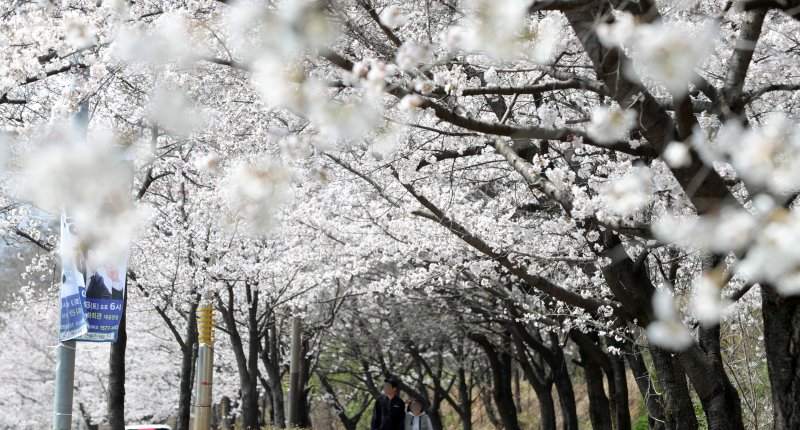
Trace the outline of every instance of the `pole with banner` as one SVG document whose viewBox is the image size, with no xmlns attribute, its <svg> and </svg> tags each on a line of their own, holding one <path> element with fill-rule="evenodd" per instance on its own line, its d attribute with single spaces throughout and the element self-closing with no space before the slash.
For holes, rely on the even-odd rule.
<svg viewBox="0 0 800 430">
<path fill-rule="evenodd" d="M 117 255 L 106 255 L 95 246 L 83 243 L 81 232 L 76 220 L 71 217 L 69 206 L 61 211 L 61 264 L 60 312 L 59 345 L 57 351 L 53 426 L 53 430 L 67 430 L 71 429 L 73 402 L 74 376 L 76 357 L 76 341 L 115 342 L 123 315 L 128 255 L 127 249 Z M 120 151 L 119 165 L 107 167 L 119 169 L 119 174 L 124 174 L 127 181 L 119 191 L 119 195 L 108 196 L 113 199 L 130 199 L 130 190 L 133 183 L 133 163 Z M 87 136 L 89 109 L 88 100 L 84 100 L 74 118 L 72 138 L 85 143 Z M 78 55 L 76 64 L 81 61 Z"/>
<path fill-rule="evenodd" d="M 61 271 L 59 344 L 57 348 L 53 426 L 54 430 L 71 430 L 73 404 L 74 374 L 77 342 L 73 339 L 86 333 L 88 329 L 86 318 L 83 309 L 81 291 L 85 289 L 85 278 L 79 268 L 83 265 L 82 252 L 74 227 L 65 210 L 62 210 L 60 227 L 61 233 L 61 247 L 60 251 L 62 262 Z M 88 124 L 88 117 L 89 105 L 87 100 L 80 104 L 80 108 L 73 120 L 73 126 L 84 139 Z"/>
</svg>

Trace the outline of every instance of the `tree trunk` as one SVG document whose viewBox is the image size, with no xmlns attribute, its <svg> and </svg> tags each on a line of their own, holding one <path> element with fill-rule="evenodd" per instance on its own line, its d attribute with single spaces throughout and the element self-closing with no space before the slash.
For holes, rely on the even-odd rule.
<svg viewBox="0 0 800 430">
<path fill-rule="evenodd" d="M 218 298 L 219 305 L 229 336 L 237 367 L 240 385 L 241 397 L 242 430 L 258 429 L 258 418 L 257 365 L 259 338 L 252 339 L 252 333 L 248 343 L 249 349 L 246 355 L 244 351 L 244 347 L 235 318 L 233 286 L 227 285 L 227 306 Z M 252 315 L 256 310 L 254 302 L 249 301 L 248 330 L 250 330 Z"/>
<path fill-rule="evenodd" d="M 564 355 L 561 347 L 555 334 L 551 333 L 550 336 L 551 349 L 554 354 L 554 361 L 551 365 L 551 369 L 562 413 L 562 426 L 563 430 L 578 430 L 579 426 L 574 391 Z"/>
<path fill-rule="evenodd" d="M 284 397 L 283 388 L 281 382 L 281 371 L 280 366 L 281 360 L 279 347 L 280 343 L 280 336 L 274 316 L 270 314 L 264 336 L 264 347 L 261 353 L 261 359 L 267 372 L 268 380 L 272 397 L 273 425 L 279 429 L 285 428 L 286 424 Z"/>
<path fill-rule="evenodd" d="M 502 378 L 502 390 L 499 392 L 501 401 L 497 402 L 498 408 L 503 408 L 500 412 L 507 429 L 512 430 L 520 428 L 516 411 L 516 407 L 513 394 L 512 379 L 512 368 L 513 364 L 512 357 L 510 352 L 511 346 L 510 342 L 505 341 L 504 348 L 497 351 L 501 365 L 498 369 Z"/>
<path fill-rule="evenodd" d="M 679 362 L 670 353 L 652 346 L 650 350 L 662 394 L 662 406 L 665 418 L 665 429 L 670 430 L 696 430 L 698 425 L 683 369 Z"/>
<path fill-rule="evenodd" d="M 257 320 L 258 298 L 258 291 L 250 291 L 249 285 L 247 287 L 248 298 L 250 302 L 248 313 L 248 350 L 246 380 L 245 379 L 246 386 L 242 386 L 242 428 L 245 430 L 260 430 L 261 415 L 259 405 L 258 380 L 258 363 L 260 348 L 260 340 Z"/>
<path fill-rule="evenodd" d="M 497 411 L 506 430 L 521 430 L 518 420 L 512 392 L 510 367 L 511 359 L 510 355 L 504 351 L 498 351 L 484 335 L 478 334 L 470 334 L 469 337 L 482 347 L 489 360 L 492 378 L 492 392 L 495 403 L 497 407 Z"/>
<path fill-rule="evenodd" d="M 522 412 L 522 400 L 520 384 L 520 370 L 518 366 L 513 366 L 512 364 L 513 378 L 514 396 L 516 399 L 517 414 Z"/>
<path fill-rule="evenodd" d="M 444 428 L 443 422 L 440 410 L 441 408 L 441 404 L 443 400 L 440 394 L 440 390 L 438 388 L 433 390 L 433 397 L 431 401 L 430 405 L 428 409 L 428 414 L 432 425 L 434 430 L 443 430 Z M 437 377 L 435 380 L 437 385 L 442 381 Z M 423 384 L 423 391 L 425 388 Z M 438 364 L 441 366 L 441 362 Z"/>
<path fill-rule="evenodd" d="M 548 383 L 531 383 L 539 401 L 540 415 L 540 428 L 543 430 L 557 430 L 556 413 L 552 393 L 552 382 Z"/>
<path fill-rule="evenodd" d="M 744 430 L 740 400 L 738 393 L 731 383 L 725 372 L 720 349 L 720 326 L 705 328 L 701 326 L 698 332 L 699 346 L 694 346 L 687 351 L 682 352 L 679 356 L 700 400 L 705 412 L 709 430 Z"/>
<path fill-rule="evenodd" d="M 304 428 L 313 428 L 310 416 L 310 406 L 309 397 L 310 391 L 307 387 L 311 374 L 311 358 L 308 353 L 310 349 L 310 343 L 307 335 L 303 335 L 301 343 L 300 372 L 298 386 L 300 394 L 298 408 L 299 427 Z"/>
<path fill-rule="evenodd" d="M 180 387 L 178 410 L 177 417 L 176 430 L 190 430 L 190 419 L 192 396 L 194 370 L 197 352 L 196 345 L 198 339 L 197 324 L 197 309 L 200 303 L 195 300 L 191 307 L 187 324 L 187 331 L 181 354 L 182 355 L 181 362 Z"/>
<path fill-rule="evenodd" d="M 635 381 L 645 403 L 648 413 L 649 428 L 652 430 L 665 430 L 664 421 L 665 423 L 664 412 L 661 402 L 662 402 L 662 397 L 655 389 L 653 381 L 641 353 L 640 347 L 632 341 L 626 341 L 624 345 L 626 350 L 626 358 L 630 369 L 632 370 Z"/>
<path fill-rule="evenodd" d="M 265 417 L 265 424 L 270 424 L 274 422 L 274 406 L 272 390 L 270 386 L 268 381 L 262 377 L 258 377 L 261 382 L 261 385 L 264 390 L 265 394 L 265 404 L 263 405 Z"/>
<path fill-rule="evenodd" d="M 86 409 L 84 403 L 79 403 L 78 405 L 86 430 L 99 430 L 99 424 L 93 424 L 90 415 Z"/>
<path fill-rule="evenodd" d="M 533 360 L 528 358 L 528 353 L 521 339 L 517 337 L 516 342 L 519 365 L 522 369 L 526 378 L 533 388 L 539 401 L 540 413 L 540 428 L 543 430 L 556 430 L 556 421 L 555 408 L 552 396 L 552 380 L 546 380 L 545 374 L 541 370 L 537 370 L 532 362 Z M 521 404 L 521 397 L 517 393 L 518 404 Z M 518 380 L 515 387 L 519 387 Z"/>
<path fill-rule="evenodd" d="M 593 360 L 585 348 L 581 346 L 579 352 L 581 359 L 584 372 L 589 402 L 589 411 L 593 430 L 612 430 L 612 424 L 609 401 L 606 395 L 603 383 L 603 371 L 601 365 Z"/>
<path fill-rule="evenodd" d="M 108 392 L 107 399 L 107 411 L 110 430 L 125 430 L 124 404 L 125 394 L 125 356 L 127 339 L 126 330 L 127 290 L 127 281 L 126 283 L 123 306 L 118 332 L 117 341 L 113 342 L 110 347 Z"/>
<path fill-rule="evenodd" d="M 779 295 L 771 288 L 764 286 L 762 290 L 762 307 L 764 326 L 764 338 L 774 409 L 774 430 L 781 430 L 800 429 L 800 357 L 800 310 L 800 296 L 784 297 Z"/>
<path fill-rule="evenodd" d="M 503 430 L 504 428 L 504 423 L 498 418 L 494 407 L 492 395 L 484 395 L 484 406 L 489 422 L 496 428 L 494 429 Z"/>
<path fill-rule="evenodd" d="M 629 400 L 628 398 L 627 379 L 625 363 L 621 357 L 615 356 L 609 356 L 612 363 L 614 384 L 614 393 L 612 393 L 615 399 L 614 421 L 615 425 L 615 430 L 631 430 L 631 419 L 628 404 Z"/>
<path fill-rule="evenodd" d="M 462 365 L 458 367 L 458 388 L 460 408 L 460 418 L 462 422 L 462 430 L 472 430 L 472 396 L 470 391 L 470 387 L 466 378 L 466 372 Z"/>
</svg>

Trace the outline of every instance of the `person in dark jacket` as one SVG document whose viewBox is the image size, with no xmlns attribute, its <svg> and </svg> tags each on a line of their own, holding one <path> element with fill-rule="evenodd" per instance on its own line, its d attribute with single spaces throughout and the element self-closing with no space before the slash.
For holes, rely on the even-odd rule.
<svg viewBox="0 0 800 430">
<path fill-rule="evenodd" d="M 403 430 L 405 422 L 405 404 L 398 394 L 399 379 L 394 376 L 389 376 L 384 382 L 383 388 L 385 396 L 377 400 L 374 410 L 370 430 Z"/>
<path fill-rule="evenodd" d="M 100 273 L 96 272 L 90 277 L 86 291 L 86 298 L 103 299 L 111 299 L 112 295 L 108 288 L 105 284 L 104 280 Z"/>
</svg>

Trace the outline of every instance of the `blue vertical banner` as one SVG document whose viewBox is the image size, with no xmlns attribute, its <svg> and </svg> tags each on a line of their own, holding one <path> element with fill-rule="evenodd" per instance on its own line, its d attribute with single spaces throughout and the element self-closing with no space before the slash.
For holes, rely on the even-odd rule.
<svg viewBox="0 0 800 430">
<path fill-rule="evenodd" d="M 62 210 L 61 223 L 61 250 L 62 264 L 60 314 L 60 341 L 70 340 L 100 342 L 116 342 L 119 327 L 122 317 L 125 293 L 127 266 L 127 254 L 113 262 L 94 254 L 94 250 L 90 248 L 84 252 L 81 246 L 74 221 Z"/>
<path fill-rule="evenodd" d="M 83 298 L 86 290 L 85 277 L 82 268 L 84 264 L 83 253 L 75 229 L 75 225 L 67 215 L 66 211 L 62 210 L 61 215 L 61 275 L 60 304 L 60 320 L 59 341 L 66 341 L 72 340 L 87 333 L 89 328 L 84 309 Z"/>
</svg>

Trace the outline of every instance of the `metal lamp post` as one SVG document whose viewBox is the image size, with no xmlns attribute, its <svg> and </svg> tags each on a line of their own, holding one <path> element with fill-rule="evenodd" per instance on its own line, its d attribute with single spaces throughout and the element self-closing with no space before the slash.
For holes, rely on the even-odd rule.
<svg viewBox="0 0 800 430">
<path fill-rule="evenodd" d="M 197 310 L 197 315 L 199 347 L 196 369 L 196 374 L 194 412 L 194 430 L 209 430 L 211 425 L 214 349 L 213 326 L 213 308 L 207 299 Z"/>
</svg>

